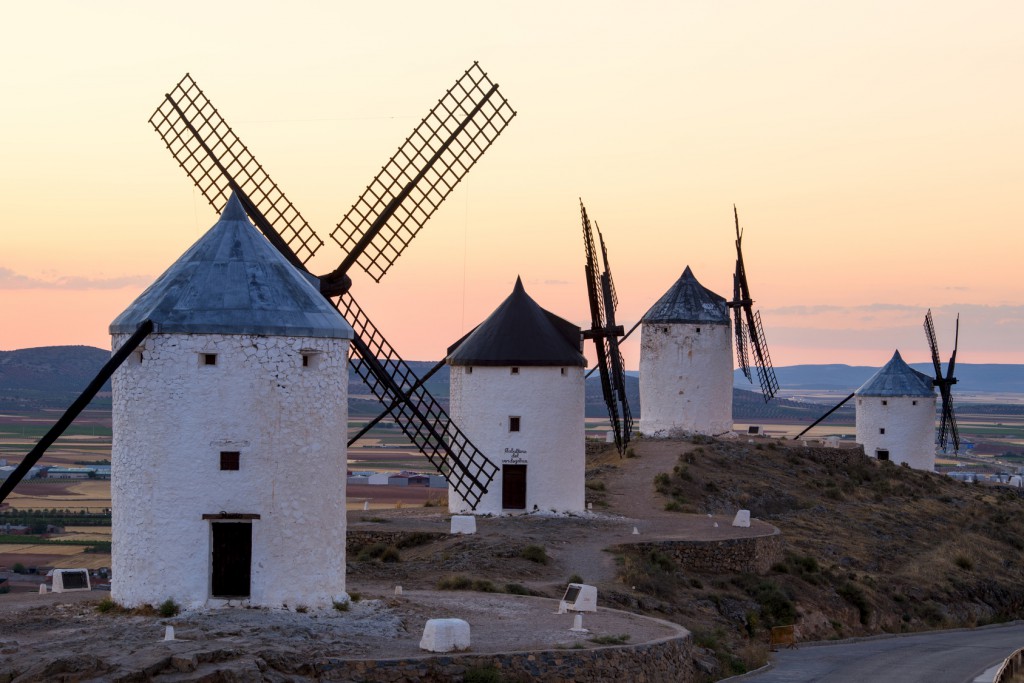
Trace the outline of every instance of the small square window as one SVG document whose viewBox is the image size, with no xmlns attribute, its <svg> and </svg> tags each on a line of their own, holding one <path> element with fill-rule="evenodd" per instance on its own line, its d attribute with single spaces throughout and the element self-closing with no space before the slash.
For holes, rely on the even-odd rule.
<svg viewBox="0 0 1024 683">
<path fill-rule="evenodd" d="M 144 360 L 144 353 L 141 349 L 134 354 L 136 364 L 142 364 Z"/>
<path fill-rule="evenodd" d="M 701 332 L 701 328 L 699 327 L 696 328 L 696 333 L 700 334 L 699 333 Z"/>
<path fill-rule="evenodd" d="M 509 416 L 509 432 L 519 432 L 520 428 L 521 418 L 518 416 Z"/>
<path fill-rule="evenodd" d="M 240 452 L 236 451 L 222 451 L 220 454 L 220 470 L 231 470 L 236 471 L 240 469 Z"/>
<path fill-rule="evenodd" d="M 518 375 L 520 372 L 520 368 L 518 367 L 511 367 L 511 374 L 514 375 Z"/>
<path fill-rule="evenodd" d="M 885 406 L 888 404 L 888 401 L 886 400 L 882 400 L 881 403 L 884 407 Z"/>
<path fill-rule="evenodd" d="M 563 376 L 567 375 L 567 369 L 563 367 L 563 368 L 560 369 L 560 374 Z"/>
<path fill-rule="evenodd" d="M 916 401 L 918 400 L 913 400 L 912 403 L 912 405 L 916 406 L 918 402 Z"/>
<path fill-rule="evenodd" d="M 202 364 L 208 366 L 215 366 L 217 363 L 217 354 L 213 353 L 201 353 L 202 359 Z"/>
<path fill-rule="evenodd" d="M 307 354 L 303 354 L 302 357 L 302 366 L 305 367 L 309 367 L 310 363 L 310 356 Z"/>
<path fill-rule="evenodd" d="M 883 435 L 884 435 L 886 431 L 885 428 L 880 428 L 879 433 Z"/>
<path fill-rule="evenodd" d="M 473 367 L 471 366 L 467 366 L 466 369 L 466 374 L 472 374 L 473 370 Z"/>
</svg>

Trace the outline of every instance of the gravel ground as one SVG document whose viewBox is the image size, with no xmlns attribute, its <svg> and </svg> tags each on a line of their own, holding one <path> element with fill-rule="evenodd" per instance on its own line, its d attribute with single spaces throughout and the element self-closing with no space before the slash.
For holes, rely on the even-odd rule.
<svg viewBox="0 0 1024 683">
<path fill-rule="evenodd" d="M 383 659 L 429 656 L 418 648 L 424 624 L 428 618 L 458 617 L 471 623 L 472 652 L 481 653 L 599 646 L 588 639 L 600 636 L 628 636 L 628 643 L 640 643 L 678 635 L 682 628 L 664 621 L 604 608 L 583 618 L 589 634 L 572 633 L 573 614 L 556 614 L 556 600 L 500 594 L 421 591 L 404 591 L 402 595 L 367 595 L 345 612 L 334 611 L 299 613 L 280 610 L 238 609 L 186 613 L 170 618 L 97 612 L 96 594 L 26 595 L 0 601 L 0 681 L 95 680 L 199 680 L 204 676 L 257 667 L 267 679 L 306 680 L 317 663 L 330 657 L 350 659 Z M 163 641 L 166 625 L 174 626 L 176 641 Z"/>
</svg>

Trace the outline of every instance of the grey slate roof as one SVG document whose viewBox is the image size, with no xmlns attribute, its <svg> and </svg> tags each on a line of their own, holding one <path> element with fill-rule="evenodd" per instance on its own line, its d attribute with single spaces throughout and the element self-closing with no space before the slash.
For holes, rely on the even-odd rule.
<svg viewBox="0 0 1024 683">
<path fill-rule="evenodd" d="M 110 324 L 110 333 L 131 333 L 148 318 L 155 323 L 157 333 L 240 334 L 352 339 L 353 330 L 340 314 L 321 294 L 307 276 L 292 266 L 252 225 L 239 201 L 232 195 L 218 221 L 123 312 Z"/>
<path fill-rule="evenodd" d="M 518 277 L 513 291 L 484 322 L 468 335 L 448 349 L 448 364 L 459 366 L 587 366 L 587 360 L 580 351 L 581 343 L 580 328 L 540 307 L 525 291 Z"/>
<path fill-rule="evenodd" d="M 694 276 L 688 265 L 680 277 L 669 289 L 647 312 L 641 320 L 645 323 L 698 323 L 716 325 L 730 325 L 729 311 L 724 298 L 703 287 Z"/>
<path fill-rule="evenodd" d="M 891 360 L 881 368 L 863 385 L 855 392 L 857 396 L 892 397 L 921 396 L 925 397 L 934 396 L 933 383 L 933 378 L 910 367 L 902 358 L 897 349 Z"/>
</svg>

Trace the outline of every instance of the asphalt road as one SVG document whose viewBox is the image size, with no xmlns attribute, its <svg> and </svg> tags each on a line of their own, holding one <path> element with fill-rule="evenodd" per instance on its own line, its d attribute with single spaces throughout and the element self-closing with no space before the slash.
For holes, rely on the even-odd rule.
<svg viewBox="0 0 1024 683">
<path fill-rule="evenodd" d="M 805 646 L 795 650 L 784 650 L 772 655 L 773 669 L 741 678 L 744 683 L 967 683 L 1024 645 L 1024 622 L 1010 625 L 959 631 L 946 631 L 819 646 Z"/>
</svg>

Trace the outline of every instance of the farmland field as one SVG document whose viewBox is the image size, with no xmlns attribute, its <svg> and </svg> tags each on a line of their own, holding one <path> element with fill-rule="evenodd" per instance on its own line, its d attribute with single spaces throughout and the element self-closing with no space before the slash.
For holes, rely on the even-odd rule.
<svg viewBox="0 0 1024 683">
<path fill-rule="evenodd" d="M 1014 394 L 957 394 L 958 421 L 963 439 L 972 443 L 972 458 L 940 459 L 940 463 L 964 462 L 991 463 L 995 466 L 1024 466 L 1024 395 Z M 432 465 L 407 441 L 394 421 L 384 420 L 348 449 L 348 470 L 433 472 Z M 21 483 L 5 503 L 14 508 L 104 509 L 110 506 L 109 481 L 30 480 Z M 46 454 L 40 464 L 70 466 L 109 461 L 111 438 L 110 410 L 86 410 Z M 60 411 L 43 409 L 34 411 L 4 411 L 0 416 L 0 458 L 16 465 L 60 415 Z M 349 508 L 360 507 L 369 498 L 371 507 L 420 504 L 445 492 L 439 489 L 388 487 L 354 487 L 349 493 Z M 734 427 L 742 437 L 752 423 L 758 425 L 768 437 L 792 438 L 807 426 L 790 421 L 765 419 L 738 421 Z M 790 390 L 781 392 L 786 398 L 820 404 L 823 412 L 843 397 L 834 392 L 795 392 Z M 853 440 L 854 424 L 826 423 L 813 428 L 803 439 L 821 439 L 830 435 L 847 436 L 844 442 Z M 606 418 L 587 418 L 585 422 L 586 438 L 604 442 L 610 426 Z M 349 432 L 352 436 L 367 423 L 367 419 L 354 417 L 349 421 Z"/>
</svg>

